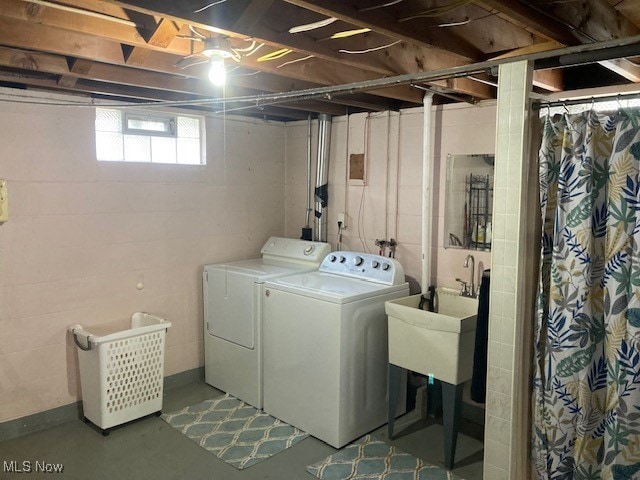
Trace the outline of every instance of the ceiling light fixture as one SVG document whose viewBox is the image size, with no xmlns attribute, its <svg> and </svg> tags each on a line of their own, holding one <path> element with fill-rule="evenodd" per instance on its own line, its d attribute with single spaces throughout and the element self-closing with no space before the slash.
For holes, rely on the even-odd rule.
<svg viewBox="0 0 640 480">
<path fill-rule="evenodd" d="M 212 37 L 206 39 L 204 48 L 201 53 L 206 57 L 210 59 L 210 67 L 208 75 L 209 80 L 216 86 L 220 86 L 224 85 L 226 78 L 225 59 L 233 58 L 235 60 L 239 60 L 239 55 L 231 47 L 228 40 L 222 37 Z"/>
<path fill-rule="evenodd" d="M 216 86 L 224 86 L 226 79 L 226 71 L 223 57 L 216 59 L 212 58 L 210 62 L 210 66 L 208 74 L 209 81 Z"/>
</svg>

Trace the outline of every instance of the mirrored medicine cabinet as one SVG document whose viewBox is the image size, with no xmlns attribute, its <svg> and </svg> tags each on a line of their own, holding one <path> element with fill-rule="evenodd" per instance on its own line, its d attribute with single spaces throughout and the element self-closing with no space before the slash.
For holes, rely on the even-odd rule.
<svg viewBox="0 0 640 480">
<path fill-rule="evenodd" d="M 491 247 L 494 170 L 495 155 L 491 154 L 448 155 L 446 162 L 445 214 L 445 232 L 444 244 L 445 248 L 454 248 L 489 251 Z"/>
</svg>

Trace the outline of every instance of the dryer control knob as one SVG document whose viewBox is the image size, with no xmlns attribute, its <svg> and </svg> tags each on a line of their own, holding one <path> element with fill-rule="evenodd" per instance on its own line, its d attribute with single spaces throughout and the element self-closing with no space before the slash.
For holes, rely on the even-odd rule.
<svg viewBox="0 0 640 480">
<path fill-rule="evenodd" d="M 385 263 L 382 265 L 382 269 L 385 271 L 389 270 L 391 266 L 389 263 Z"/>
<path fill-rule="evenodd" d="M 345 263 L 346 259 L 345 257 L 341 255 L 340 258 L 340 263 Z"/>
<path fill-rule="evenodd" d="M 334 255 L 330 255 L 329 257 L 329 261 L 331 262 L 335 262 L 337 259 L 338 258 Z"/>
<path fill-rule="evenodd" d="M 357 266 L 358 266 L 362 265 L 363 261 L 364 261 L 362 257 L 358 256 L 356 256 L 355 258 L 354 256 L 353 263 Z"/>
<path fill-rule="evenodd" d="M 371 265 L 374 269 L 379 268 L 380 264 L 378 261 L 374 260 L 373 260 Z"/>
<path fill-rule="evenodd" d="M 314 245 L 310 245 L 306 247 L 303 252 L 305 256 L 306 255 L 310 255 L 315 249 L 315 247 Z"/>
</svg>

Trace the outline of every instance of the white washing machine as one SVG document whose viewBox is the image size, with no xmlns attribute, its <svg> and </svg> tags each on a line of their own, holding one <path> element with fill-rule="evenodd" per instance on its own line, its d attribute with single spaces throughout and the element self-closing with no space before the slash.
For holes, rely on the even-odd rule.
<svg viewBox="0 0 640 480">
<path fill-rule="evenodd" d="M 324 259 L 318 271 L 298 274 L 268 281 L 264 287 L 264 329 L 263 336 L 264 354 L 264 411 L 311 434 L 336 448 L 340 447 L 387 422 L 388 396 L 388 367 L 387 318 L 384 305 L 385 301 L 410 295 L 402 266 L 395 260 L 381 256 L 354 252 L 334 252 Z M 402 411 L 397 415 L 404 413 L 405 402 L 401 400 Z"/>
<path fill-rule="evenodd" d="M 266 280 L 297 273 L 316 270 L 322 260 L 331 250 L 330 244 L 277 237 L 271 237 L 261 250 L 262 258 L 204 266 L 203 274 L 205 373 L 205 382 L 230 394 L 257 408 L 262 408 L 262 354 L 261 350 L 263 285 Z"/>
</svg>

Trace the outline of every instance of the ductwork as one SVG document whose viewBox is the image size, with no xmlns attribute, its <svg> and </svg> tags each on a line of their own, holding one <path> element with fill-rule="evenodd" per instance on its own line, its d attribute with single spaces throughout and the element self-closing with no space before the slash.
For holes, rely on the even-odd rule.
<svg viewBox="0 0 640 480">
<path fill-rule="evenodd" d="M 328 175 L 331 127 L 331 116 L 327 114 L 319 114 L 318 119 L 318 140 L 315 189 L 314 195 L 315 201 L 315 241 L 327 242 L 327 214 L 326 210 L 328 205 Z"/>
</svg>

